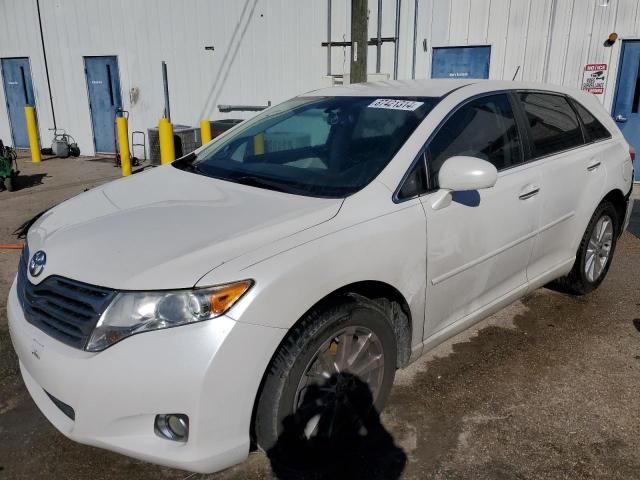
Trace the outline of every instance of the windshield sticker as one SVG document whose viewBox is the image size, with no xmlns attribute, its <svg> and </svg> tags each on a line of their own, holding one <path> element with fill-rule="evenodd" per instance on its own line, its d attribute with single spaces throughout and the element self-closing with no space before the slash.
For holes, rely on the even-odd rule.
<svg viewBox="0 0 640 480">
<path fill-rule="evenodd" d="M 368 106 L 370 108 L 378 108 L 409 111 L 414 111 L 424 104 L 424 102 L 420 102 L 404 100 L 394 99 L 377 99 Z"/>
</svg>

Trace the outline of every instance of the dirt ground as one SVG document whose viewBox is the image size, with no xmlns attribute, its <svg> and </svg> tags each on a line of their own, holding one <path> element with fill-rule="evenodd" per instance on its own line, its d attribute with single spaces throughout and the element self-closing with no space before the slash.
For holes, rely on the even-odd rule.
<svg viewBox="0 0 640 480">
<path fill-rule="evenodd" d="M 543 479 L 640 478 L 640 240 L 628 231 L 621 238 L 609 276 L 598 291 L 580 299 L 541 289 L 450 341 L 398 374 L 390 401 L 381 421 L 407 462 L 401 477 L 407 479 Z M 19 250 L 0 250 L 0 479 L 191 479 L 195 480 L 268 479 L 273 476 L 269 460 L 261 453 L 253 453 L 245 463 L 219 474 L 199 475 L 150 465 L 109 452 L 73 443 L 55 430 L 33 404 L 23 384 L 8 333 L 6 314 L 6 297 L 18 264 Z M 30 216 L 81 191 L 118 177 L 119 172 L 105 159 L 55 159 L 34 166 L 21 159 L 21 169 L 25 175 L 24 188 L 12 193 L 0 192 L 0 243 L 16 242 L 11 232 Z M 640 208 L 636 208 L 634 222 L 636 235 L 640 236 Z"/>
</svg>

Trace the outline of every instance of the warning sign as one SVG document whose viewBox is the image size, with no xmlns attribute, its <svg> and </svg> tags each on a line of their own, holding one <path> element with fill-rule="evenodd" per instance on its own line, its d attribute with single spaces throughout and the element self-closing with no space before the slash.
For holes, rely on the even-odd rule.
<svg viewBox="0 0 640 480">
<path fill-rule="evenodd" d="M 605 90 L 608 64 L 587 64 L 584 69 L 582 89 L 583 90 L 596 95 L 602 95 Z"/>
</svg>

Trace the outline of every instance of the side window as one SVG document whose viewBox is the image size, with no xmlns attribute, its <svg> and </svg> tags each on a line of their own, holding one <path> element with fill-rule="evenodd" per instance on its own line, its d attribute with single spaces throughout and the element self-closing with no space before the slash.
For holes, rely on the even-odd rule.
<svg viewBox="0 0 640 480">
<path fill-rule="evenodd" d="M 407 176 L 402 186 L 398 192 L 397 196 L 399 200 L 405 200 L 416 196 L 428 190 L 426 172 L 425 168 L 424 153 L 420 155 L 419 159 L 412 168 L 411 172 Z"/>
<path fill-rule="evenodd" d="M 611 138 L 610 132 L 603 126 L 601 122 L 596 119 L 594 115 L 589 112 L 586 108 L 574 100 L 573 103 L 584 126 L 588 138 L 587 140 L 592 142 L 595 141 Z"/>
<path fill-rule="evenodd" d="M 539 157 L 549 155 L 582 145 L 584 141 L 580 125 L 574 111 L 566 98 L 560 95 L 531 92 L 520 92 L 519 94 L 530 128 L 531 140 L 533 144 L 535 156 Z"/>
<path fill-rule="evenodd" d="M 523 159 L 519 133 L 509 99 L 504 93 L 480 98 L 467 103 L 455 112 L 440 129 L 429 145 L 428 152 L 429 173 L 436 188 L 438 171 L 446 160 L 455 156 L 469 156 L 479 158 L 491 162 L 499 171 L 513 166 L 522 163 Z"/>
</svg>

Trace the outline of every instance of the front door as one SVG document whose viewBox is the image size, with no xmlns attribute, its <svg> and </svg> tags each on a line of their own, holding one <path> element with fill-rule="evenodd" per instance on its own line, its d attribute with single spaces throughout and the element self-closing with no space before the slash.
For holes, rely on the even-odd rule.
<svg viewBox="0 0 640 480">
<path fill-rule="evenodd" d="M 14 148 L 29 148 L 29 143 L 27 132 L 24 107 L 28 105 L 35 106 L 35 102 L 30 69 L 29 59 L 25 57 L 23 58 L 6 58 L 1 60 L 1 64 L 4 88 Z"/>
<path fill-rule="evenodd" d="M 117 110 L 121 108 L 121 99 L 117 58 L 113 56 L 101 56 L 99 57 L 85 57 L 85 71 L 86 75 L 95 151 L 102 153 L 115 153 L 115 140 L 114 125 Z"/>
<path fill-rule="evenodd" d="M 438 172 L 444 162 L 456 156 L 470 156 L 491 162 L 498 171 L 498 180 L 493 188 L 477 191 L 454 192 L 452 204 L 442 209 L 434 209 L 433 200 L 440 192 L 421 197 L 427 218 L 427 319 L 425 337 L 437 334 L 451 325 L 523 291 L 527 286 L 526 270 L 533 244 L 539 211 L 539 203 L 536 194 L 540 178 L 538 170 L 530 164 L 524 164 L 523 148 L 520 132 L 515 119 L 510 98 L 505 94 L 495 94 L 473 100 L 458 109 L 439 129 L 427 149 L 427 159 L 431 188 L 436 189 Z"/>
<path fill-rule="evenodd" d="M 620 67 L 613 115 L 620 129 L 629 143 L 640 153 L 640 40 L 623 41 Z M 637 155 L 635 167 L 635 181 L 640 183 L 640 159 Z"/>
</svg>

